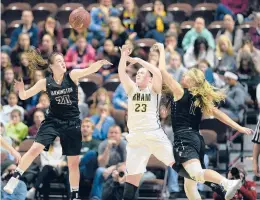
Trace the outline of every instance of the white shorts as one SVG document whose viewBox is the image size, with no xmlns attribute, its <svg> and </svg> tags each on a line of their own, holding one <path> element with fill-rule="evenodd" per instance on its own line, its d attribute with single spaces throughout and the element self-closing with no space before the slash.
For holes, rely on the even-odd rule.
<svg viewBox="0 0 260 200">
<path fill-rule="evenodd" d="M 146 172 L 146 167 L 149 159 L 152 154 L 159 160 L 168 166 L 174 162 L 173 150 L 172 145 L 164 131 L 161 129 L 144 133 L 131 133 L 126 136 L 128 142 L 126 148 L 127 152 L 126 163 L 126 170 L 128 175 L 140 174 Z"/>
</svg>

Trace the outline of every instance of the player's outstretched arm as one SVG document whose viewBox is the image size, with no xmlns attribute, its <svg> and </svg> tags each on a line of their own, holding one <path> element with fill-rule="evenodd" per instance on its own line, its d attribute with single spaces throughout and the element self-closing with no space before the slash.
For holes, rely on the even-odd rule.
<svg viewBox="0 0 260 200">
<path fill-rule="evenodd" d="M 128 57 L 131 52 L 131 50 L 127 45 L 123 45 L 121 49 L 121 56 L 119 64 L 118 71 L 119 77 L 124 89 L 128 95 L 133 88 L 134 88 L 135 84 L 131 79 L 126 72 L 126 64 Z"/>
<path fill-rule="evenodd" d="M 165 52 L 164 47 L 162 43 L 157 43 L 151 48 L 158 49 L 159 53 L 160 53 L 159 64 L 159 68 L 161 72 L 163 81 L 168 87 L 172 92 L 174 96 L 174 99 L 177 100 L 181 99 L 184 93 L 184 91 L 181 85 L 167 72 L 166 67 L 165 56 Z"/>
<path fill-rule="evenodd" d="M 82 69 L 75 69 L 70 72 L 70 76 L 72 80 L 76 83 L 78 83 L 79 79 L 91 74 L 95 73 L 96 72 L 104 65 L 113 65 L 113 64 L 106 60 L 99 60 L 99 61 L 92 63 L 88 68 Z"/>
<path fill-rule="evenodd" d="M 218 109 L 219 108 L 214 107 L 212 110 L 213 115 L 214 117 L 222 122 L 227 125 L 240 132 L 241 133 L 247 134 L 248 135 L 253 133 L 253 130 L 249 129 L 250 128 L 243 127 L 238 124 L 234 121 L 228 116 L 223 112 Z"/>
<path fill-rule="evenodd" d="M 19 96 L 21 100 L 25 100 L 35 95 L 41 91 L 46 91 L 46 79 L 42 79 L 37 82 L 34 86 L 29 89 L 25 91 L 24 86 L 23 80 L 21 78 L 21 81 L 19 81 L 15 80 L 14 83 L 15 81 L 14 85 L 15 89 L 19 91 Z"/>
<path fill-rule="evenodd" d="M 130 58 L 129 56 L 128 61 L 132 63 L 135 62 L 139 63 L 142 66 L 148 70 L 153 74 L 152 85 L 153 90 L 158 94 L 160 94 L 162 89 L 162 75 L 159 69 L 153 65 L 145 61 L 140 58 Z"/>
</svg>

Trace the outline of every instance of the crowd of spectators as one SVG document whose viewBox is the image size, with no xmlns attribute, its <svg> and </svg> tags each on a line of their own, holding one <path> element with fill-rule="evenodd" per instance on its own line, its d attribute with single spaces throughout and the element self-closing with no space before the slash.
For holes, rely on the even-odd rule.
<svg viewBox="0 0 260 200">
<path fill-rule="evenodd" d="M 92 63 L 100 59 L 108 59 L 114 66 L 105 66 L 97 72 L 104 83 L 117 73 L 118 64 L 120 58 L 119 47 L 125 44 L 133 45 L 133 56 L 139 56 L 146 59 L 157 67 L 159 59 L 159 53 L 146 51 L 138 46 L 135 41 L 144 38 L 150 38 L 165 44 L 167 71 L 180 83 L 183 75 L 191 67 L 197 67 L 203 71 L 208 82 L 217 88 L 225 89 L 227 97 L 224 103 L 218 106 L 237 123 L 243 123 L 245 115 L 249 107 L 256 111 L 260 108 L 260 104 L 256 88 L 260 89 L 260 13 L 249 9 L 248 1 L 221 0 L 215 12 L 215 20 L 223 20 L 223 26 L 217 33 L 215 38 L 207 27 L 203 17 L 197 17 L 192 28 L 186 33 L 182 32 L 179 22 L 174 20 L 174 15 L 168 11 L 165 2 L 161 0 L 153 0 L 153 9 L 144 16 L 134 0 L 122 0 L 123 9 L 120 10 L 112 4 L 112 0 L 100 0 L 99 5 L 90 11 L 91 21 L 89 28 L 81 32 L 71 29 L 68 38 L 64 38 L 61 24 L 52 13 L 39 27 L 34 22 L 33 12 L 29 9 L 22 12 L 21 25 L 14 30 L 10 36 L 2 32 L 1 65 L 1 135 L 19 151 L 19 145 L 27 138 L 33 138 L 44 119 L 50 104 L 47 93 L 38 94 L 25 101 L 20 101 L 13 85 L 15 79 L 23 79 L 27 89 L 50 73 L 49 71 L 31 70 L 27 67 L 29 58 L 24 54 L 33 48 L 37 48 L 45 60 L 54 51 L 63 52 L 67 69 L 86 68 Z M 81 179 L 93 182 L 90 197 L 97 200 L 107 198 L 109 185 L 105 183 L 111 181 L 120 185 L 125 182 L 119 174 L 125 169 L 126 149 L 126 143 L 123 132 L 127 131 L 127 127 L 121 127 L 113 116 L 113 111 L 118 110 L 127 113 L 127 95 L 120 83 L 114 91 L 109 91 L 100 86 L 91 96 L 87 96 L 79 85 L 79 103 L 82 137 L 82 143 L 80 167 Z M 41 190 L 45 199 L 48 199 L 49 189 L 49 183 L 66 171 L 66 160 L 61 154 L 61 146 L 58 137 L 47 153 L 43 152 L 40 156 L 41 164 L 34 180 L 30 183 L 26 183 L 29 190 L 27 194 L 21 181 L 20 193 L 33 200 L 36 191 Z M 160 108 L 160 115 L 162 124 L 170 140 L 174 140 L 168 113 L 167 106 L 162 104 Z M 13 157 L 2 149 L 1 154 L 2 175 L 13 170 Z M 168 175 L 170 180 L 168 189 L 172 192 L 178 192 L 179 190 L 177 174 L 172 171 Z M 139 66 L 133 65 L 126 68 L 129 76 L 134 79 Z M 240 25 L 243 20 L 253 22 L 252 28 L 244 32 Z M 214 194 L 215 199 L 220 198 Z M 107 192 L 102 194 L 102 189 Z"/>
</svg>

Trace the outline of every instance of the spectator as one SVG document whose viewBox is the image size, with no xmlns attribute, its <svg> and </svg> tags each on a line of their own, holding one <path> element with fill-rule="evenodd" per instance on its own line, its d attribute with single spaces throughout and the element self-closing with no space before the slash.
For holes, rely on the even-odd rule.
<svg viewBox="0 0 260 200">
<path fill-rule="evenodd" d="M 31 10 L 24 10 L 22 13 L 22 18 L 21 16 L 22 24 L 12 32 L 11 37 L 10 47 L 13 48 L 16 44 L 18 40 L 19 35 L 22 33 L 28 33 L 28 34 L 30 37 L 30 44 L 35 47 L 39 46 L 38 45 L 38 29 L 36 25 L 34 24 L 33 23 L 33 14 Z"/>
<path fill-rule="evenodd" d="M 243 112 L 242 108 L 246 107 L 245 106 L 245 97 L 246 95 L 238 81 L 238 76 L 235 74 L 231 72 L 227 71 L 224 75 L 226 81 L 228 85 L 228 89 L 226 91 L 226 97 L 225 101 L 221 107 L 220 109 L 225 113 L 233 120 L 237 122 L 241 122 L 243 118 Z"/>
<path fill-rule="evenodd" d="M 44 72 L 41 70 L 34 70 L 32 73 L 31 79 L 31 83 L 29 87 L 33 87 L 31 86 L 35 85 L 35 83 L 44 78 Z M 41 93 L 39 93 L 26 100 L 26 110 L 29 110 L 37 105 L 39 98 Z"/>
<path fill-rule="evenodd" d="M 3 47 L 6 48 L 6 39 L 8 38 L 6 32 L 6 24 L 4 20 L 1 20 L 1 49 L 3 50 L 2 46 Z M 8 49 L 7 52 L 9 49 L 8 47 Z"/>
<path fill-rule="evenodd" d="M 168 31 L 165 36 L 165 49 L 166 63 L 168 63 L 170 58 L 170 55 L 175 51 L 179 53 L 181 57 L 185 54 L 184 53 L 182 49 L 177 47 L 178 43 L 178 35 L 177 37 L 176 33 L 170 32 Z"/>
<path fill-rule="evenodd" d="M 227 36 L 223 35 L 221 35 L 218 40 L 217 42 L 216 53 L 216 62 L 215 67 L 216 67 L 218 71 L 235 71 L 236 69 L 236 62 L 232 46 L 231 42 Z"/>
<path fill-rule="evenodd" d="M 181 28 L 180 29 L 180 24 L 175 22 L 170 22 L 169 27 L 169 28 L 168 32 L 172 34 L 175 34 L 176 37 L 178 42 L 177 43 L 177 47 L 181 49 L 183 52 L 182 48 L 182 44 L 183 36 Z M 181 54 L 180 51 L 179 53 Z"/>
<path fill-rule="evenodd" d="M 20 62 L 19 67 L 16 67 L 16 71 L 19 75 L 19 77 L 23 77 L 23 80 L 25 85 L 30 84 L 30 81 L 32 72 L 29 68 L 28 65 L 29 67 L 29 61 L 26 53 L 25 52 L 20 54 Z"/>
<path fill-rule="evenodd" d="M 29 128 L 29 136 L 34 137 L 35 137 L 42 122 L 45 118 L 44 112 L 41 110 L 39 109 L 35 111 L 33 115 L 34 124 L 30 127 Z"/>
<path fill-rule="evenodd" d="M 77 40 L 78 37 L 81 36 L 87 39 L 88 42 L 92 42 L 91 41 L 90 39 L 89 41 L 90 35 L 87 30 L 87 29 L 82 30 L 84 31 L 79 31 L 72 29 L 71 28 L 70 34 L 68 39 L 69 41 L 69 46 L 71 46 L 75 44 Z"/>
<path fill-rule="evenodd" d="M 43 26 L 43 29 L 39 30 L 39 37 L 40 43 L 42 43 L 43 37 L 47 34 L 51 36 L 53 41 L 55 41 L 56 48 L 60 53 L 61 51 L 61 50 L 63 34 L 61 26 L 58 21 L 57 21 L 53 15 L 51 15 L 46 18 L 46 19 Z"/>
<path fill-rule="evenodd" d="M 101 140 L 103 140 L 107 138 L 108 131 L 111 126 L 115 124 L 115 120 L 110 116 L 109 105 L 105 103 L 98 103 L 97 108 L 98 113 L 90 117 L 91 121 L 95 124 L 95 129 L 93 134 L 93 138 Z"/>
<path fill-rule="evenodd" d="M 9 55 L 5 52 L 1 52 L 1 72 L 2 76 L 1 77 L 3 81 L 3 79 L 4 69 L 7 68 L 12 67 Z"/>
<path fill-rule="evenodd" d="M 239 51 L 237 57 L 237 67 L 240 73 L 243 74 L 247 74 L 250 76 L 255 76 L 260 74 L 260 59 L 259 61 L 260 54 L 260 50 L 259 50 L 253 46 L 253 42 L 252 41 L 249 37 L 245 37 L 243 40 L 242 48 Z"/>
<path fill-rule="evenodd" d="M 160 118 L 161 124 L 170 141 L 173 142 L 174 140 L 174 135 L 171 124 L 171 118 L 168 112 L 167 105 L 168 107 L 167 102 L 163 102 L 163 99 L 167 99 L 165 98 L 163 98 L 161 103 L 160 108 Z"/>
<path fill-rule="evenodd" d="M 117 73 L 117 69 L 119 62 L 120 57 L 116 49 L 112 40 L 108 39 L 106 39 L 104 43 L 104 47 L 103 51 L 100 51 L 97 56 L 97 60 L 100 60 L 105 59 L 111 62 L 114 65 L 103 66 L 99 71 L 103 77 L 105 79 L 106 79 L 111 75 L 115 73 Z"/>
<path fill-rule="evenodd" d="M 77 39 L 76 44 L 69 48 L 65 57 L 65 60 L 67 68 L 87 68 L 89 65 L 95 61 L 95 50 L 91 45 L 87 43 L 86 38 L 82 36 L 78 36 Z"/>
<path fill-rule="evenodd" d="M 122 23 L 126 29 L 127 33 L 129 34 L 129 38 L 134 39 L 139 38 L 143 36 L 142 24 L 140 20 L 139 14 L 139 10 L 137 5 L 136 4 L 135 0 L 124 0 L 123 5 L 123 10 L 120 17 Z"/>
<path fill-rule="evenodd" d="M 52 53 L 56 51 L 55 43 L 54 38 L 49 34 L 47 33 L 43 35 L 40 47 L 41 55 L 44 58 L 42 59 L 48 60 L 48 59 Z"/>
<path fill-rule="evenodd" d="M 30 37 L 28 33 L 21 33 L 18 38 L 18 41 L 16 46 L 13 50 L 11 54 L 11 61 L 14 66 L 19 66 L 20 64 L 20 57 L 22 53 L 29 51 L 32 47 L 30 47 Z"/>
<path fill-rule="evenodd" d="M 152 63 L 153 65 L 158 67 L 159 63 L 159 59 L 160 55 L 158 51 L 156 50 L 152 50 L 154 51 L 150 51 L 148 55 L 148 61 L 151 65 Z"/>
<path fill-rule="evenodd" d="M 253 46 L 257 47 L 256 48 L 260 50 L 260 12 L 258 12 L 258 14 L 257 12 L 255 16 L 254 23 L 255 23 L 254 26 L 249 29 L 249 34 L 253 42 Z"/>
<path fill-rule="evenodd" d="M 80 170 L 81 178 L 90 180 L 94 178 L 95 172 L 98 167 L 97 159 L 98 153 L 98 147 L 100 143 L 100 141 L 93 138 L 92 137 L 92 136 L 95 126 L 89 118 L 86 118 L 82 120 L 81 128 L 82 138 L 82 146 L 80 156 L 81 154 L 81 160 L 79 166 L 80 166 Z"/>
<path fill-rule="evenodd" d="M 174 79 L 180 83 L 182 79 L 183 75 L 187 70 L 183 65 L 181 61 L 181 57 L 177 52 L 173 52 L 171 55 L 170 59 L 169 64 L 167 67 L 167 71 L 174 77 Z"/>
<path fill-rule="evenodd" d="M 57 137 L 49 148 L 47 152 L 43 151 L 40 155 L 41 165 L 41 170 L 37 177 L 35 184 L 33 186 L 28 192 L 26 197 L 30 200 L 34 200 L 35 198 L 35 194 L 37 190 L 41 189 L 44 197 L 44 199 L 49 199 L 50 188 L 50 181 L 60 176 L 63 172 L 63 168 L 67 165 L 65 161 L 65 157 L 62 153 L 62 148 L 59 137 Z"/>
<path fill-rule="evenodd" d="M 13 141 L 17 144 L 19 144 L 28 134 L 28 126 L 23 123 L 22 120 L 22 114 L 20 110 L 16 109 L 13 109 L 11 113 L 11 120 L 7 123 L 5 127 L 6 127 L 6 132 L 7 136 L 11 137 Z"/>
<path fill-rule="evenodd" d="M 12 155 L 12 154 L 16 156 L 18 158 L 20 154 L 17 156 L 15 155 L 17 155 L 16 151 L 12 148 L 8 148 L 10 145 L 10 147 L 14 146 L 13 145 L 12 139 L 8 136 L 7 137 L 6 132 L 4 124 L 1 121 L 0 123 L 0 130 L 1 148 L 0 146 L 1 154 L 1 163 L 5 161 L 4 160 L 8 159 L 12 160 L 15 158 Z M 9 146 L 5 147 L 4 144 L 5 143 L 7 143 Z M 4 141 L 6 142 L 3 142 Z"/>
<path fill-rule="evenodd" d="M 257 199 L 256 184 L 255 182 L 247 180 L 247 173 L 244 165 L 239 163 L 228 172 L 228 179 L 233 180 L 235 180 L 240 179 L 242 183 L 242 187 L 238 190 L 232 200 L 241 200 L 245 199 L 250 200 L 255 200 Z M 221 189 L 220 189 L 216 192 L 214 192 L 213 196 L 214 200 L 222 200 L 225 195 Z"/>
<path fill-rule="evenodd" d="M 217 38 L 221 35 L 223 34 L 227 36 L 230 40 L 232 43 L 233 49 L 236 53 L 239 50 L 242 45 L 242 41 L 241 38 L 243 38 L 243 32 L 239 27 L 235 26 L 235 22 L 231 15 L 230 14 L 226 14 L 224 17 L 224 28 L 218 31 L 217 36 Z"/>
<path fill-rule="evenodd" d="M 8 105 L 3 106 L 1 113 L 2 113 L 2 119 L 4 123 L 8 123 L 11 119 L 11 113 L 14 109 L 18 109 L 21 113 L 21 118 L 23 121 L 24 117 L 24 108 L 20 106 L 16 105 L 18 104 L 18 98 L 16 94 L 17 93 L 11 92 L 10 92 L 8 96 Z"/>
<path fill-rule="evenodd" d="M 108 177 L 116 168 L 116 165 L 120 163 L 125 162 L 126 158 L 126 141 L 121 139 L 121 130 L 119 126 L 115 125 L 111 127 L 110 128 L 108 134 L 108 138 L 99 145 L 98 159 L 98 163 L 99 167 L 96 172 L 92 187 L 91 193 L 90 195 L 92 199 L 101 199 L 102 191 L 102 185 L 103 183 Z"/>
<path fill-rule="evenodd" d="M 93 115 L 97 113 L 97 106 L 99 103 L 103 103 L 108 104 L 109 107 L 111 107 L 110 96 L 109 98 L 108 91 L 104 88 L 102 87 L 98 89 L 95 93 L 95 95 L 93 95 L 93 101 L 90 107 L 90 115 Z"/>
<path fill-rule="evenodd" d="M 78 98 L 79 102 L 78 105 L 80 113 L 79 119 L 80 118 L 82 121 L 85 118 L 89 115 L 89 109 L 88 104 L 85 103 L 85 94 L 83 90 L 79 85 L 78 87 Z"/>
<path fill-rule="evenodd" d="M 145 24 L 148 30 L 146 34 L 145 33 L 145 38 L 152 38 L 158 41 L 159 42 L 164 43 L 164 32 L 166 32 L 167 31 L 169 27 L 169 23 L 173 21 L 173 15 L 170 13 L 166 11 L 166 7 L 162 0 L 154 0 L 153 3 L 153 12 L 149 12 L 146 16 L 145 20 Z"/>
<path fill-rule="evenodd" d="M 213 71 L 208 62 L 206 61 L 208 60 L 201 60 L 198 64 L 198 68 L 202 71 L 204 72 L 205 78 L 210 84 L 215 84 L 214 75 Z"/>
<path fill-rule="evenodd" d="M 211 67 L 214 67 L 214 60 L 215 62 L 214 55 L 214 50 L 210 47 L 209 46 L 207 40 L 203 37 L 200 36 L 195 40 L 194 45 L 187 49 L 186 53 L 184 55 L 184 61 L 185 67 L 189 68 L 193 67 L 198 64 L 201 60 L 207 60 L 207 61 Z"/>
<path fill-rule="evenodd" d="M 237 18 L 236 14 L 242 14 L 247 10 L 248 6 L 248 0 L 221 0 L 220 3 L 217 8 L 215 14 L 215 20 L 217 21 L 221 21 L 223 20 L 225 15 L 228 14 L 232 16 L 234 17 L 232 18 Z"/>
<path fill-rule="evenodd" d="M 109 17 L 114 16 L 118 16 L 120 15 L 120 11 L 112 6 L 112 0 L 100 0 L 100 4 L 99 6 L 92 9 L 90 13 L 91 17 L 91 22 L 89 28 L 90 31 L 93 32 L 93 39 L 96 41 L 93 43 L 100 45 L 102 45 L 107 35 L 108 31 L 108 29 Z M 95 46 L 97 45 L 92 44 Z"/>
<path fill-rule="evenodd" d="M 110 17 L 109 20 L 109 31 L 110 29 L 107 39 L 109 39 L 113 41 L 114 45 L 120 47 L 124 45 L 126 40 L 128 39 L 128 33 L 126 31 L 125 27 L 123 26 L 121 21 L 119 17 Z"/>
<path fill-rule="evenodd" d="M 10 160 L 5 160 L 5 161 L 1 163 L 1 199 L 6 200 L 24 200 L 26 199 L 27 187 L 25 183 L 23 181 L 19 180 L 19 182 L 13 193 L 11 195 L 7 193 L 3 190 L 4 187 L 15 172 L 16 166 L 14 162 Z"/>
<path fill-rule="evenodd" d="M 8 102 L 8 97 L 9 93 L 14 92 L 14 84 L 13 86 L 15 76 L 14 73 L 14 71 L 12 67 L 9 67 L 4 69 L 4 79 L 2 79 L 1 84 L 1 99 L 2 105 L 6 105 Z"/>
<path fill-rule="evenodd" d="M 188 51 L 186 50 L 193 45 L 195 40 L 200 36 L 205 38 L 207 40 L 209 48 L 215 49 L 215 42 L 213 37 L 210 31 L 207 31 L 209 30 L 205 28 L 205 22 L 203 18 L 199 17 L 195 19 L 194 27 L 186 33 L 184 37 L 182 42 L 182 46 L 184 51 Z"/>
</svg>

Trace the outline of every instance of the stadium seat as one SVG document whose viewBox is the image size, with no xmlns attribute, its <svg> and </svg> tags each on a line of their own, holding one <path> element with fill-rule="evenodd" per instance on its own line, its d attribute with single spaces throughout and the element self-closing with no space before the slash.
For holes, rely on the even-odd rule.
<svg viewBox="0 0 260 200">
<path fill-rule="evenodd" d="M 214 22 L 214 14 L 217 7 L 217 4 L 213 3 L 203 3 L 196 5 L 190 18 L 190 20 L 194 20 L 198 17 L 202 17 L 205 21 L 206 25 L 209 25 L 213 20 Z"/>
<path fill-rule="evenodd" d="M 96 83 L 98 87 L 101 87 L 103 83 L 103 77 L 99 74 L 95 73 L 97 74 L 91 74 L 81 79 L 80 81 L 91 81 L 95 83 L 95 85 Z"/>
<path fill-rule="evenodd" d="M 116 124 L 118 125 L 123 129 L 125 127 L 126 123 L 126 112 L 125 110 L 113 109 L 111 111 L 111 115 L 115 120 Z"/>
<path fill-rule="evenodd" d="M 2 3 L 5 7 L 9 5 L 7 4 L 10 4 L 10 0 L 1 0 L 1 5 Z"/>
<path fill-rule="evenodd" d="M 26 3 L 12 3 L 10 4 L 6 7 L 4 12 L 2 14 L 2 20 L 6 20 L 4 21 L 8 24 L 13 21 L 15 20 L 19 20 L 21 19 L 22 11 L 25 10 L 30 10 L 31 8 L 30 4 Z"/>
<path fill-rule="evenodd" d="M 172 4 L 168 6 L 167 11 L 172 13 L 172 14 L 174 17 L 174 21 L 179 22 L 177 23 L 182 23 L 184 21 L 191 15 L 192 9 L 192 8 L 190 4 L 182 3 L 175 3 L 177 4 Z"/>
<path fill-rule="evenodd" d="M 147 4 L 151 2 L 150 0 L 137 0 L 136 3 L 138 7 L 143 6 L 141 5 Z"/>
<path fill-rule="evenodd" d="M 16 27 L 20 27 L 19 26 L 22 22 L 22 20 L 15 20 L 13 21 L 9 24 L 7 28 L 6 33 L 7 36 L 11 36 L 12 33 L 14 29 L 18 28 Z"/>
<path fill-rule="evenodd" d="M 67 0 L 54 0 L 56 1 L 52 0 L 45 0 L 42 2 L 49 3 L 54 3 L 59 7 L 63 6 L 62 5 L 67 3 L 71 1 Z"/>
<path fill-rule="evenodd" d="M 247 33 L 248 32 L 250 28 L 254 26 L 254 22 L 253 21 L 251 22 L 246 22 L 241 25 L 240 24 L 240 28 L 245 32 L 243 33 Z"/>
<path fill-rule="evenodd" d="M 182 34 L 184 35 L 193 27 L 194 23 L 194 21 L 185 21 L 181 23 Z"/>
<path fill-rule="evenodd" d="M 31 147 L 34 142 L 34 139 L 26 139 L 22 141 L 19 146 L 19 153 L 23 156 Z"/>
<path fill-rule="evenodd" d="M 148 12 L 152 12 L 153 8 L 153 3 L 146 3 L 148 4 L 143 4 L 140 8 L 140 18 L 142 22 L 143 20 L 143 23 Z"/>
<path fill-rule="evenodd" d="M 70 34 L 72 28 L 70 24 L 68 23 L 64 25 L 63 28 L 63 36 L 64 38 L 68 38 Z"/>
<path fill-rule="evenodd" d="M 56 17 L 58 21 L 59 21 L 61 25 L 66 25 L 64 24 L 68 23 L 70 13 L 75 9 L 79 7 L 83 7 L 83 5 L 79 3 L 65 3 L 67 4 L 63 4 L 58 10 Z"/>
<path fill-rule="evenodd" d="M 208 27 L 208 29 L 212 34 L 214 38 L 215 38 L 218 32 L 222 27 L 223 29 L 223 23 L 224 25 L 223 21 L 216 21 L 212 22 Z"/>
<path fill-rule="evenodd" d="M 57 5 L 53 3 L 39 3 L 34 6 L 32 10 L 33 10 L 34 20 L 36 23 L 40 21 L 45 20 L 47 16 L 51 14 L 56 13 L 57 9 Z"/>
<path fill-rule="evenodd" d="M 103 85 L 104 88 L 108 91 L 115 91 L 118 86 L 120 83 L 119 79 L 117 78 L 113 79 L 109 79 L 106 81 L 105 82 Z"/>
<path fill-rule="evenodd" d="M 99 7 L 99 4 L 98 3 L 94 3 L 89 5 L 88 5 L 86 9 L 87 11 L 91 12 L 92 8 Z"/>
<path fill-rule="evenodd" d="M 86 96 L 86 99 L 90 97 L 102 84 L 103 83 L 103 79 L 101 75 L 97 74 L 92 74 L 80 80 L 80 85 L 82 88 Z"/>
<path fill-rule="evenodd" d="M 112 74 L 108 79 L 108 80 L 113 79 L 118 79 L 119 81 L 119 74 Z"/>
<path fill-rule="evenodd" d="M 70 0 L 71 3 L 82 3 L 84 6 L 85 7 L 89 6 L 91 4 L 97 3 L 100 1 L 98 0 L 83 0 L 85 1 L 79 0 Z"/>
<path fill-rule="evenodd" d="M 156 41 L 156 40 L 148 38 L 142 38 L 144 39 L 139 39 L 135 41 L 134 42 L 136 46 L 144 48 L 142 47 L 152 47 L 154 43 L 155 45 Z"/>
</svg>

